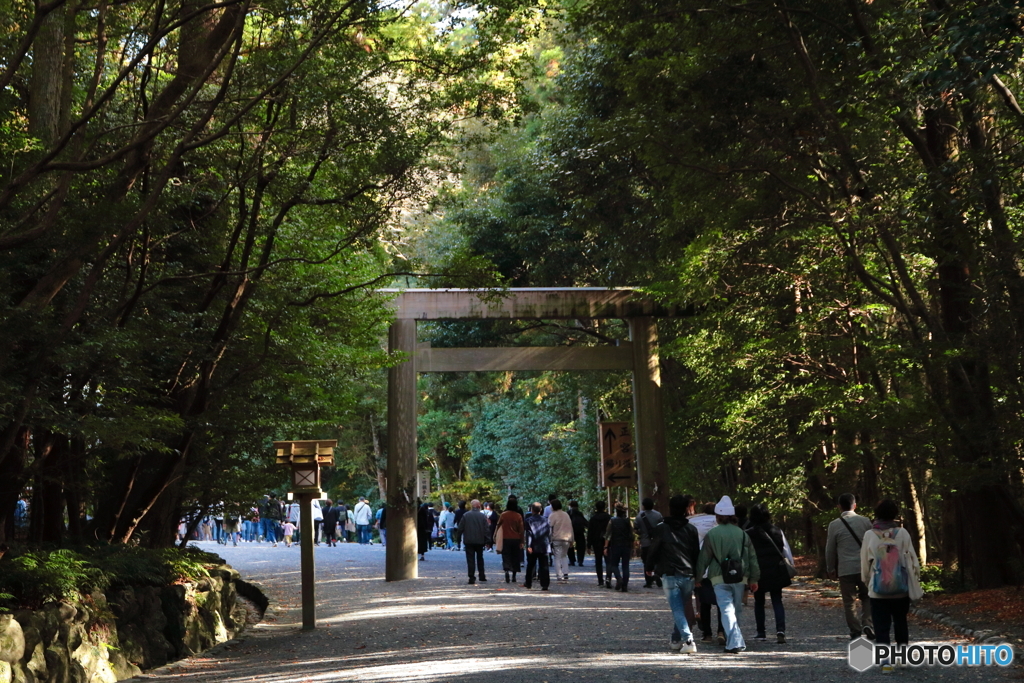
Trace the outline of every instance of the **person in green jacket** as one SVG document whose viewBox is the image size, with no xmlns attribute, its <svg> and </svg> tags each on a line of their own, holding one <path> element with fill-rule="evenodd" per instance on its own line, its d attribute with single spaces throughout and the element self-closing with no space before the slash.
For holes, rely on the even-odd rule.
<svg viewBox="0 0 1024 683">
<path fill-rule="evenodd" d="M 727 639 L 724 652 L 736 654 L 746 649 L 739 624 L 739 616 L 742 605 L 744 586 L 748 584 L 752 593 L 757 592 L 760 573 L 755 550 L 748 535 L 738 526 L 733 504 L 729 496 L 724 496 L 714 508 L 718 525 L 710 530 L 705 537 L 698 561 L 696 576 L 703 576 L 706 569 L 715 593 Z M 730 570 L 730 565 L 736 560 L 740 562 L 737 568 Z"/>
</svg>

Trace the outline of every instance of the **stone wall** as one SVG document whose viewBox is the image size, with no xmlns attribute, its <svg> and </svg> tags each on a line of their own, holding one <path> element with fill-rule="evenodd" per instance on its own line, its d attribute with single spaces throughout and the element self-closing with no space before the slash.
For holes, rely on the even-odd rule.
<svg viewBox="0 0 1024 683">
<path fill-rule="evenodd" d="M 225 565 L 210 571 L 210 576 L 192 584 L 178 584 L 161 587 L 130 587 L 94 593 L 77 604 L 50 604 L 39 610 L 22 610 L 0 615 L 0 683 L 110 683 L 138 675 L 142 671 L 199 652 L 232 638 L 245 626 L 245 610 L 236 601 L 239 576 L 235 570 Z"/>
</svg>

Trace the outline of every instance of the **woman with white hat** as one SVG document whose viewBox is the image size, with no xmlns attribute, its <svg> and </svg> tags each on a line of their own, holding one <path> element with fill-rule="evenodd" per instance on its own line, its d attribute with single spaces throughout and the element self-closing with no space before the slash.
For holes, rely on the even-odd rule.
<svg viewBox="0 0 1024 683">
<path fill-rule="evenodd" d="M 751 592 L 756 594 L 760 572 L 755 551 L 748 536 L 737 525 L 734 506 L 729 496 L 724 496 L 714 508 L 718 525 L 710 530 L 705 537 L 698 561 L 696 576 L 702 576 L 706 569 L 713 586 L 720 610 L 726 637 L 725 652 L 736 654 L 746 649 L 739 624 L 739 615 L 742 605 L 744 586 L 749 585 Z"/>
</svg>

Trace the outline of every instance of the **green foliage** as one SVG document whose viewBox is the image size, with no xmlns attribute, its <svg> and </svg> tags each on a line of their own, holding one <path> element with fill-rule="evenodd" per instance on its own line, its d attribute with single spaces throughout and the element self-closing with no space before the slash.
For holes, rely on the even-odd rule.
<svg viewBox="0 0 1024 683">
<path fill-rule="evenodd" d="M 108 576 L 79 553 L 66 549 L 30 551 L 19 554 L 10 551 L 1 561 L 4 570 L 0 574 L 0 591 L 15 596 L 9 599 L 19 605 L 36 607 L 48 602 L 77 600 L 81 594 L 106 587 L 109 581 Z"/>
<path fill-rule="evenodd" d="M 46 603 L 59 601 L 76 602 L 85 594 L 98 590 L 128 586 L 162 586 L 183 582 L 194 582 L 209 575 L 209 567 L 224 562 L 217 555 L 194 548 L 178 549 L 149 549 L 125 545 L 104 545 L 73 549 L 37 550 L 15 548 L 0 560 L 0 607 L 8 609 L 15 606 L 34 608 Z"/>
</svg>

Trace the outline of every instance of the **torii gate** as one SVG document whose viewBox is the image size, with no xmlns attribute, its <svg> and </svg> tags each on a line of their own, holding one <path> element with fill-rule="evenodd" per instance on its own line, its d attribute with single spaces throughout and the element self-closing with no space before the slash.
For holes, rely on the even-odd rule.
<svg viewBox="0 0 1024 683">
<path fill-rule="evenodd" d="M 675 313 L 629 289 L 587 288 L 516 288 L 507 290 L 438 289 L 380 290 L 396 296 L 396 319 L 389 329 L 389 351 L 405 353 L 408 359 L 388 370 L 388 429 L 386 581 L 396 581 L 418 577 L 416 524 L 417 428 L 417 372 L 536 370 L 630 370 L 633 374 L 634 435 L 640 498 L 653 497 L 661 510 L 668 510 L 667 468 L 656 318 Z M 417 344 L 416 321 L 425 320 L 490 318 L 537 319 L 618 318 L 628 321 L 630 340 L 613 346 L 567 347 L 462 348 L 433 349 Z"/>
</svg>

